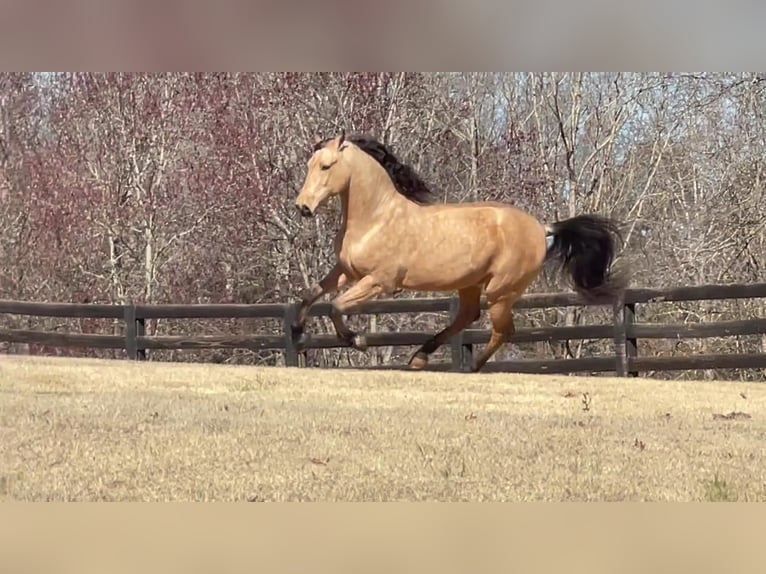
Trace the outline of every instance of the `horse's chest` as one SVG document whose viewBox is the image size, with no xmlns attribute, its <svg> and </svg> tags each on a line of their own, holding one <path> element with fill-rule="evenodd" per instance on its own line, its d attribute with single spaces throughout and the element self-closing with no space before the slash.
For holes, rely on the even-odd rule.
<svg viewBox="0 0 766 574">
<path fill-rule="evenodd" d="M 343 246 L 340 251 L 339 256 L 340 262 L 350 271 L 355 275 L 360 277 L 369 274 L 372 270 L 373 266 L 370 256 L 363 251 L 352 246 Z"/>
<path fill-rule="evenodd" d="M 374 245 L 351 241 L 345 241 L 341 246 L 338 256 L 341 263 L 356 276 L 361 277 L 372 273 L 384 263 L 385 255 L 380 249 L 376 249 Z"/>
<path fill-rule="evenodd" d="M 401 252 L 392 247 L 397 245 L 397 241 L 391 238 L 391 229 L 382 222 L 362 229 L 347 230 L 343 237 L 338 243 L 338 259 L 347 269 L 359 278 L 375 273 L 384 274 L 391 265 L 397 266 L 401 257 Z"/>
</svg>

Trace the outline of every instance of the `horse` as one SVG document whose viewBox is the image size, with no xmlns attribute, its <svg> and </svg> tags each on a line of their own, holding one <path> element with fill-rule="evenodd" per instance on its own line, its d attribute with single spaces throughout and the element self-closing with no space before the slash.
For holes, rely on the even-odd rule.
<svg viewBox="0 0 766 574">
<path fill-rule="evenodd" d="M 492 330 L 488 344 L 469 369 L 477 373 L 492 356 L 514 333 L 513 306 L 550 260 L 569 274 L 575 290 L 590 302 L 612 301 L 626 286 L 626 276 L 613 265 L 621 235 L 618 221 L 596 214 L 585 214 L 547 224 L 513 205 L 496 202 L 434 203 L 432 192 L 413 168 L 399 161 L 390 149 L 369 135 L 353 135 L 346 139 L 345 129 L 336 138 L 315 138 L 304 182 L 294 204 L 302 217 L 313 217 L 320 206 L 336 196 L 341 200 L 342 220 L 334 241 L 335 263 L 327 275 L 302 293 L 296 319 L 291 326 L 293 340 L 298 350 L 306 345 L 305 325 L 311 306 L 325 294 L 335 295 L 348 285 L 349 289 L 332 299 L 331 319 L 338 337 L 350 346 L 364 352 L 368 346 L 365 337 L 349 329 L 342 317 L 376 296 L 404 291 L 458 292 L 460 308 L 450 325 L 432 336 L 412 354 L 407 365 L 416 371 L 426 367 L 431 353 L 481 317 L 481 295 L 485 291 Z"/>
</svg>

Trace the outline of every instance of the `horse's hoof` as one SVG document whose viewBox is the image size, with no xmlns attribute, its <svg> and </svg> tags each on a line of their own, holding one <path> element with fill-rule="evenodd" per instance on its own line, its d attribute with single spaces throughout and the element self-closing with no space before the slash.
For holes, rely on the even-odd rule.
<svg viewBox="0 0 766 574">
<path fill-rule="evenodd" d="M 351 346 L 355 349 L 361 351 L 365 351 L 369 348 L 365 337 L 360 335 L 354 335 L 351 340 Z"/>
<path fill-rule="evenodd" d="M 428 355 L 424 352 L 420 351 L 417 352 L 410 358 L 409 365 L 413 370 L 422 370 L 427 366 L 428 362 Z"/>
</svg>

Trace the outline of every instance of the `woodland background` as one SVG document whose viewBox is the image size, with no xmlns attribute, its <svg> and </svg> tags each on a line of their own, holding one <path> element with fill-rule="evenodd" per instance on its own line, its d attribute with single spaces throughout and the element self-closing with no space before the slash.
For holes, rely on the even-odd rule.
<svg viewBox="0 0 766 574">
<path fill-rule="evenodd" d="M 287 302 L 330 268 L 338 211 L 333 206 L 309 223 L 296 217 L 293 200 L 302 183 L 314 134 L 368 132 L 387 143 L 402 161 L 412 164 L 430 184 L 439 201 L 497 200 L 513 203 L 548 221 L 592 211 L 618 217 L 626 223 L 627 259 L 632 271 L 632 286 L 660 287 L 766 281 L 766 74 L 501 73 L 59 74 L 0 74 L 0 298 L 39 301 L 119 303 Z M 766 302 L 715 302 L 642 306 L 638 321 L 691 322 L 766 316 Z M 766 351 L 766 336 L 722 339 L 639 342 L 641 354 Z M 277 321 L 150 321 L 149 334 L 266 332 L 281 329 Z M 567 344 L 506 345 L 495 358 L 609 354 L 610 341 L 584 341 Z M 104 320 L 61 320 L 3 316 L 0 326 L 119 334 L 123 325 Z M 516 326 L 595 323 L 609 319 L 610 309 L 519 311 Z M 362 353 L 347 349 L 311 352 L 313 365 L 362 365 L 400 360 L 412 350 L 384 348 Z M 445 315 L 351 317 L 351 323 L 362 330 L 439 329 L 446 323 Z M 159 359 L 279 364 L 280 354 L 239 351 L 155 352 Z M 6 345 L 0 352 L 120 356 L 110 351 Z M 547 272 L 530 291 L 561 291 L 569 288 Z M 314 318 L 308 329 L 332 332 L 329 322 Z M 764 373 L 748 371 L 734 377 L 764 379 Z M 719 376 L 708 372 L 661 376 Z"/>
</svg>

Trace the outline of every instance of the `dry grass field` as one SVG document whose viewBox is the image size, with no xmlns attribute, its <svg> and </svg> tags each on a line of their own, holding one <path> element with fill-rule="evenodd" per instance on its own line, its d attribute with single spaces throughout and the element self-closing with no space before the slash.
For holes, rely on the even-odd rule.
<svg viewBox="0 0 766 574">
<path fill-rule="evenodd" d="M 473 501 L 766 500 L 766 387 L 756 384 L 489 374 L 470 375 L 430 373 L 331 371 L 1 356 L 0 361 L 0 500 L 159 501 Z"/>
</svg>

